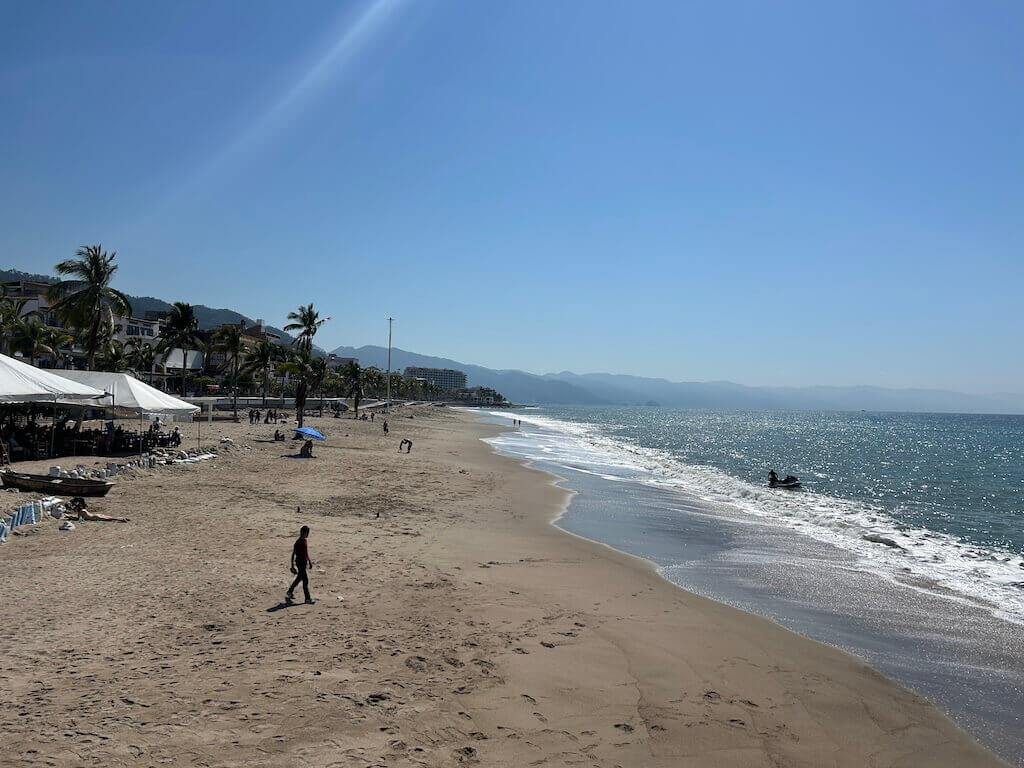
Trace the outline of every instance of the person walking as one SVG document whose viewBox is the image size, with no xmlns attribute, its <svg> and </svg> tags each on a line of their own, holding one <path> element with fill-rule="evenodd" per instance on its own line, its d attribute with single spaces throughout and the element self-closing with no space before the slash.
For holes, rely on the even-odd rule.
<svg viewBox="0 0 1024 768">
<path fill-rule="evenodd" d="M 286 601 L 291 603 L 294 599 L 294 589 L 301 583 L 303 588 L 305 604 L 311 604 L 315 602 L 309 593 L 307 567 L 314 565 L 309 557 L 307 540 L 310 532 L 309 526 L 303 525 L 300 530 L 300 536 L 294 543 L 291 556 L 291 573 L 297 575 L 286 593 Z"/>
</svg>

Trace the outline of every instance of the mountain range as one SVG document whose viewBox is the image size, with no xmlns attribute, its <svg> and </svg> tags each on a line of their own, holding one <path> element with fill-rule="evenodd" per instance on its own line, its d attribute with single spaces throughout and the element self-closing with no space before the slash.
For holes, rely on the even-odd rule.
<svg viewBox="0 0 1024 768">
<path fill-rule="evenodd" d="M 407 366 L 454 368 L 466 372 L 469 386 L 484 386 L 494 388 L 516 404 L 639 405 L 698 408 L 846 410 L 1024 414 L 1024 395 L 1008 393 L 980 395 L 930 389 L 897 389 L 868 386 L 756 387 L 724 381 L 698 382 L 674 382 L 664 379 L 602 373 L 578 374 L 567 371 L 538 375 L 519 370 L 493 369 L 449 359 L 392 348 L 392 370 L 400 371 Z M 255 324 L 253 319 L 231 309 L 193 305 L 202 330 L 214 328 L 226 323 Z M 372 365 L 385 370 L 387 363 L 387 348 L 369 345 L 357 348 L 342 345 L 333 351 L 339 356 L 358 358 L 363 366 Z M 134 315 L 143 316 L 146 311 L 170 311 L 171 303 L 151 296 L 130 296 Z M 0 268 L 0 281 L 27 280 L 55 283 L 56 277 Z M 284 342 L 292 342 L 292 336 L 268 324 L 267 329 L 281 335 Z M 314 354 L 324 353 L 316 346 Z"/>
<path fill-rule="evenodd" d="M 1024 414 L 1024 395 L 1007 393 L 979 395 L 932 389 L 898 389 L 870 386 L 757 387 L 722 381 L 700 382 L 674 382 L 663 379 L 603 373 L 577 374 L 568 371 L 539 375 L 517 370 L 497 370 L 440 357 L 428 356 L 392 347 L 391 368 L 398 371 L 408 366 L 451 368 L 465 371 L 469 386 L 493 387 L 511 401 L 523 404 L 654 405 L 687 408 L 849 410 Z M 386 369 L 387 349 L 379 346 L 341 347 L 332 351 L 339 356 L 358 358 L 361 365 Z"/>
</svg>

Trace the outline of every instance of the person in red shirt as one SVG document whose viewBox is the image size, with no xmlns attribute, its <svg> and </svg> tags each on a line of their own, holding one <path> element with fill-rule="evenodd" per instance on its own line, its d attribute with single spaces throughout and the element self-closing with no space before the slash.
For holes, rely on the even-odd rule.
<svg viewBox="0 0 1024 768">
<path fill-rule="evenodd" d="M 302 584 L 306 604 L 311 604 L 315 602 L 311 597 L 308 586 L 307 567 L 311 567 L 313 564 L 309 557 L 307 541 L 310 530 L 308 526 L 303 525 L 300 530 L 300 537 L 294 542 L 291 558 L 291 573 L 297 575 L 286 593 L 286 599 L 289 603 L 294 600 L 294 590 L 297 585 Z"/>
</svg>

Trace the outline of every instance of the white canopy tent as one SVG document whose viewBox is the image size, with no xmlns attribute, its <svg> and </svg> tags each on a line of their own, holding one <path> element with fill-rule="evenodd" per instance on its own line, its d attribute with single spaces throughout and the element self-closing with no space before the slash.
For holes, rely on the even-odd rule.
<svg viewBox="0 0 1024 768">
<path fill-rule="evenodd" d="M 101 395 L 106 394 L 108 404 L 112 395 L 112 406 L 144 415 L 187 416 L 201 410 L 196 406 L 163 392 L 126 373 L 71 370 L 61 370 L 58 375 L 72 383 L 77 383 L 101 390 Z"/>
<path fill-rule="evenodd" d="M 60 375 L 72 381 L 102 389 L 113 406 L 138 414 L 140 420 L 147 416 L 190 416 L 199 411 L 199 407 L 163 392 L 126 373 L 70 370 L 60 371 Z M 197 445 L 200 436 L 197 430 Z"/>
<path fill-rule="evenodd" d="M 75 381 L 57 375 L 51 371 L 43 370 L 11 357 L 0 355 L 0 403 L 63 403 L 72 402 L 76 404 L 87 405 L 91 403 L 101 405 L 105 396 L 105 392 L 83 381 Z"/>
</svg>

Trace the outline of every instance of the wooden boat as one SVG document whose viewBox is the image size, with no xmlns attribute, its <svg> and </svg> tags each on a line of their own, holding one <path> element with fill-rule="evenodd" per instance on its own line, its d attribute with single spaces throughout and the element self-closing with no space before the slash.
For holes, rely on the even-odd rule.
<svg viewBox="0 0 1024 768">
<path fill-rule="evenodd" d="M 57 496 L 105 496 L 115 483 L 104 480 L 53 477 L 6 470 L 0 473 L 4 486 L 16 488 L 20 490 L 42 493 Z"/>
</svg>

